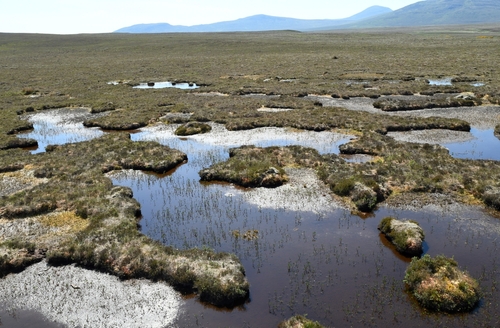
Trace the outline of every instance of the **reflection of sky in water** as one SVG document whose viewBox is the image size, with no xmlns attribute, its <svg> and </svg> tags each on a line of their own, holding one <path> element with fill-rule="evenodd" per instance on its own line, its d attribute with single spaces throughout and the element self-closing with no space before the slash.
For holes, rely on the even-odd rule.
<svg viewBox="0 0 500 328">
<path fill-rule="evenodd" d="M 465 159 L 483 159 L 500 160 L 500 140 L 494 136 L 494 133 L 492 129 L 484 130 L 480 130 L 472 127 L 471 132 L 474 137 L 471 141 L 443 144 L 443 146 L 449 149 L 450 153 L 453 157 Z"/>
<path fill-rule="evenodd" d="M 217 124 L 212 124 L 212 129 L 210 133 L 184 137 L 175 136 L 174 131 L 180 125 L 160 125 L 149 128 L 142 128 L 142 132 L 131 135 L 132 141 L 155 141 L 188 154 L 189 165 L 184 165 L 177 169 L 185 175 L 199 180 L 198 171 L 219 162 L 226 161 L 229 157 L 229 149 L 243 145 L 253 145 L 261 147 L 299 145 L 313 148 L 322 154 L 329 153 L 339 153 L 339 146 L 350 140 L 351 136 L 327 132 L 297 131 L 292 132 L 283 128 L 260 128 L 242 131 L 227 131 L 223 125 Z"/>
<path fill-rule="evenodd" d="M 444 86 L 448 86 L 452 85 L 452 83 L 451 78 L 445 78 L 443 79 L 430 79 L 429 81 L 429 85 Z"/>
<path fill-rule="evenodd" d="M 320 154 L 333 153 L 338 154 L 340 145 L 349 141 L 352 136 L 328 132 L 319 132 L 292 130 L 281 128 L 260 128 L 242 131 L 227 131 L 224 126 L 217 124 L 212 124 L 213 130 L 209 133 L 180 138 L 173 133 L 179 125 L 161 125 L 154 127 L 141 129 L 142 132 L 135 134 L 130 137 L 135 141 L 144 140 L 150 140 L 158 142 L 187 153 L 189 157 L 189 162 L 195 162 L 199 160 L 204 163 L 199 168 L 206 167 L 218 161 L 225 161 L 228 157 L 228 149 L 232 147 L 238 147 L 242 145 L 254 145 L 260 147 L 280 146 L 299 145 L 316 149 Z M 210 158 L 214 159 L 208 163 L 207 162 Z"/>
<path fill-rule="evenodd" d="M 17 134 L 21 138 L 29 138 L 37 140 L 38 144 L 38 148 L 30 153 L 39 153 L 45 151 L 46 146 L 51 145 L 60 145 L 70 143 L 81 142 L 91 140 L 99 137 L 105 134 L 98 128 L 85 128 L 82 123 L 85 119 L 90 117 L 88 110 L 57 110 L 38 113 L 29 116 L 28 119 L 33 125 L 33 131 Z"/>
<path fill-rule="evenodd" d="M 168 88 L 189 89 L 196 89 L 200 87 L 193 83 L 191 85 L 188 83 L 178 83 L 174 84 L 170 82 L 166 81 L 168 82 L 155 82 L 154 85 L 150 86 L 146 83 L 142 83 L 138 85 L 133 87 L 133 88 L 142 89 L 153 89 Z"/>
</svg>

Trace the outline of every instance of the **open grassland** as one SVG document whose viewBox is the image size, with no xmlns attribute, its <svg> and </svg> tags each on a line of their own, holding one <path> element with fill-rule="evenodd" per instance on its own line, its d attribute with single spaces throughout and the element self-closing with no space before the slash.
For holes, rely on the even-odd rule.
<svg viewBox="0 0 500 328">
<path fill-rule="evenodd" d="M 377 155 L 374 161 L 358 165 L 344 162 L 334 155 L 323 155 L 297 148 L 261 150 L 252 148 L 234 151 L 229 162 L 217 166 L 230 181 L 246 181 L 248 177 L 233 177 L 231 167 L 239 171 L 248 158 L 259 158 L 258 167 L 247 170 L 254 176 L 273 182 L 276 175 L 285 183 L 284 167 L 288 165 L 314 168 L 335 194 L 353 203 L 358 210 L 371 211 L 378 202 L 408 192 L 439 192 L 467 202 L 481 201 L 496 210 L 500 209 L 500 165 L 495 161 L 454 160 L 442 147 L 397 142 L 384 135 L 389 131 L 423 130 L 437 128 L 464 131 L 471 129 L 469 123 L 460 119 L 403 117 L 351 111 L 342 108 L 330 107 L 305 99 L 306 95 L 330 95 L 337 98 L 366 97 L 375 99 L 385 95 L 423 95 L 473 93 L 464 105 L 500 104 L 500 80 L 497 57 L 500 52 L 500 32 L 479 29 L 465 33 L 426 30 L 397 32 L 308 34 L 293 32 L 149 35 L 86 35 L 64 36 L 0 34 L 0 172 L 22 172 L 44 181 L 30 182 L 27 189 L 2 195 L 0 202 L 0 219 L 10 222 L 52 212 L 72 213 L 68 226 L 84 218 L 89 223 L 69 230 L 65 239 L 55 232 L 22 242 L 16 234 L 1 236 L 0 247 L 6 256 L 1 264 L 2 275 L 46 257 L 53 263 L 76 263 L 112 273 L 124 278 L 137 277 L 166 280 L 179 288 L 198 292 L 201 299 L 219 305 L 233 305 L 247 298 L 249 287 L 242 267 L 234 256 L 206 250 L 179 251 L 154 242 L 137 231 L 139 206 L 128 189 L 114 186 L 104 174 L 112 170 L 131 169 L 165 172 L 186 160 L 184 154 L 156 143 L 131 142 L 125 135 L 113 134 L 86 143 L 49 147 L 46 154 L 34 155 L 16 148 L 34 144 L 28 139 L 18 139 L 14 133 L 33 127 L 19 116 L 24 113 L 55 108 L 82 107 L 94 112 L 110 112 L 105 116 L 86 121 L 85 125 L 114 130 L 136 129 L 161 121 L 168 123 L 193 121 L 222 123 L 231 131 L 267 126 L 290 127 L 318 131 L 341 129 L 361 137 L 341 148 L 344 153 Z M 173 88 L 144 90 L 132 88 L 138 83 L 162 81 L 195 82 L 200 89 L 182 90 Z M 430 85 L 428 79 L 452 78 L 453 85 Z M 58 220 L 40 219 L 37 224 L 52 226 L 55 230 L 62 229 Z M 409 102 L 391 108 L 423 106 Z M 436 100 L 424 106 L 440 107 L 441 101 Z M 258 111 L 259 107 L 277 110 Z"/>
</svg>

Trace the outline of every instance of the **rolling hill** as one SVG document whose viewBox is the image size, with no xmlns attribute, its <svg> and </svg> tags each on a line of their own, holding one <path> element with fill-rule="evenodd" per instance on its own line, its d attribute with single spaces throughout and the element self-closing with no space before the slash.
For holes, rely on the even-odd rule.
<svg viewBox="0 0 500 328">
<path fill-rule="evenodd" d="M 395 11 L 353 23 L 349 23 L 340 27 L 331 25 L 331 29 L 346 28 L 363 28 L 386 27 L 423 26 L 449 25 L 468 24 L 491 23 L 500 22 L 500 0 L 429 0 L 418 2 Z"/>
<path fill-rule="evenodd" d="M 167 23 L 147 24 L 139 24 L 119 29 L 114 33 L 165 33 L 188 32 L 225 32 L 248 31 L 294 30 L 302 31 L 342 25 L 355 22 L 387 13 L 392 12 L 390 8 L 378 6 L 373 6 L 357 14 L 344 19 L 333 19 L 311 20 L 298 19 L 263 15 L 257 15 L 230 21 L 191 26 L 171 25 Z"/>
</svg>

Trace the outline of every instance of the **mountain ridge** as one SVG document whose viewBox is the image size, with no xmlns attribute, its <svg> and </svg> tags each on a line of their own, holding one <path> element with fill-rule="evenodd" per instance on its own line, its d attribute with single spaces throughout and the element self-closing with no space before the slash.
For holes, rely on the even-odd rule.
<svg viewBox="0 0 500 328">
<path fill-rule="evenodd" d="M 493 23 L 500 22 L 500 1 L 496 0 L 428 0 L 417 2 L 392 12 L 383 14 L 360 21 L 346 24 L 341 27 L 342 29 L 349 28 L 365 28 L 388 27 L 436 26 L 443 25 L 457 25 L 478 24 Z M 328 29 L 337 29 L 340 27 L 332 26 Z"/>
<path fill-rule="evenodd" d="M 114 33 L 168 33 L 191 32 L 250 32 L 280 30 L 295 30 L 302 31 L 321 28 L 327 26 L 338 26 L 377 16 L 386 13 L 393 12 L 390 8 L 379 6 L 372 6 L 348 18 L 340 19 L 302 19 L 272 16 L 261 14 L 251 16 L 234 20 L 214 23 L 189 26 L 177 25 L 172 25 L 168 23 L 138 24 L 116 30 Z"/>
</svg>

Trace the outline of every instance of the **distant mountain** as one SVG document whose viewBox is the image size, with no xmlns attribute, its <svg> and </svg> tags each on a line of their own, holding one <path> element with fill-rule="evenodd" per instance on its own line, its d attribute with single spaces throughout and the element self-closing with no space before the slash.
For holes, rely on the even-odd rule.
<svg viewBox="0 0 500 328">
<path fill-rule="evenodd" d="M 378 6 L 373 6 L 353 16 L 342 19 L 332 19 L 310 20 L 279 17 L 264 15 L 257 15 L 230 21 L 191 26 L 171 25 L 167 23 L 147 24 L 139 24 L 117 30 L 115 33 L 165 33 L 188 32 L 225 32 L 248 31 L 294 30 L 302 31 L 306 30 L 319 29 L 326 27 L 332 27 L 352 23 L 386 13 L 393 12 L 390 8 Z"/>
<path fill-rule="evenodd" d="M 395 11 L 353 23 L 348 23 L 340 28 L 362 28 L 385 27 L 422 26 L 467 24 L 488 23 L 500 22 L 500 0 L 428 0 L 415 3 Z M 332 26 L 331 29 L 338 29 L 338 26 Z"/>
</svg>

